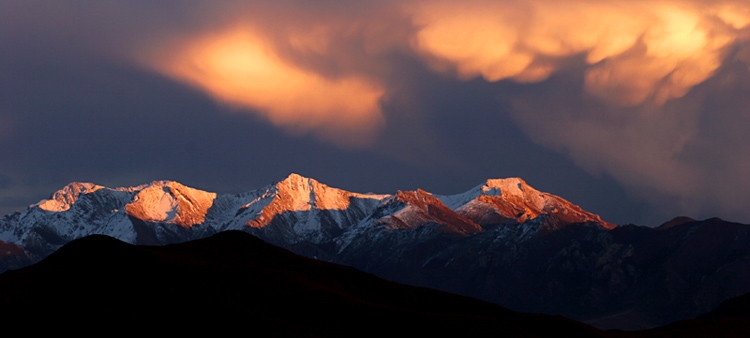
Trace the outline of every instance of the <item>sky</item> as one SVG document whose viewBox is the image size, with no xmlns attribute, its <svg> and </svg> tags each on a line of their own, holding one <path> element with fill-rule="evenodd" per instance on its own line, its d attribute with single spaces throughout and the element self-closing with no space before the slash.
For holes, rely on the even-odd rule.
<svg viewBox="0 0 750 338">
<path fill-rule="evenodd" d="M 353 192 L 391 193 L 419 188 L 439 195 L 458 194 L 493 178 L 520 177 L 536 189 L 561 196 L 612 223 L 656 226 L 676 216 L 725 219 L 750 224 L 750 4 L 745 0 L 646 0 L 500 0 L 435 1 L 399 0 L 156 1 L 74 0 L 66 1 L 8 0 L 0 2 L 0 214 L 27 208 L 71 182 L 90 182 L 111 187 L 131 187 L 157 180 L 173 180 L 195 188 L 220 193 L 238 193 L 258 189 L 295 173 Z"/>
</svg>

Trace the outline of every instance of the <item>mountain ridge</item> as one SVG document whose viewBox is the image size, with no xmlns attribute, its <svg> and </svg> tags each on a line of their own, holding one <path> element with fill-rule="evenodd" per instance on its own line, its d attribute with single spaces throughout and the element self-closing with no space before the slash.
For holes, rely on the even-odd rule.
<svg viewBox="0 0 750 338">
<path fill-rule="evenodd" d="M 168 223 L 187 229 L 196 228 L 199 236 L 229 229 L 238 229 L 244 226 L 261 229 L 274 222 L 289 229 L 282 229 L 289 241 L 295 236 L 320 242 L 329 239 L 332 234 L 356 224 L 389 199 L 395 198 L 419 210 L 429 211 L 421 200 L 429 199 L 434 211 L 442 210 L 440 217 L 423 212 L 422 224 L 408 223 L 409 228 L 432 222 L 441 223 L 456 231 L 469 233 L 482 231 L 481 226 L 492 222 L 526 222 L 544 215 L 551 215 L 558 223 L 571 223 L 587 221 L 606 227 L 613 227 L 595 215 L 582 210 L 577 206 L 556 196 L 541 193 L 516 179 L 495 179 L 474 188 L 485 187 L 479 194 L 471 192 L 446 196 L 434 195 L 423 190 L 400 192 L 392 194 L 362 194 L 331 187 L 314 180 L 293 173 L 286 178 L 262 188 L 238 194 L 217 194 L 188 187 L 178 182 L 163 180 L 132 187 L 110 188 L 86 182 L 73 182 L 23 211 L 7 215 L 0 224 L 0 240 L 21 245 L 33 247 L 43 241 L 39 232 L 47 233 L 48 238 L 57 237 L 56 242 L 65 242 L 84 235 L 98 233 L 107 234 L 130 243 L 138 243 L 139 232 L 130 224 L 134 221 L 160 225 L 153 235 L 158 237 Z M 545 197 L 544 206 L 540 207 L 539 201 L 518 195 L 515 190 L 523 186 L 533 194 Z M 492 217 L 477 217 L 473 200 L 493 213 Z M 544 209 L 549 201 L 555 202 L 552 208 Z M 570 214 L 567 218 L 561 216 L 560 210 Z M 54 252 L 54 245 L 43 252 Z M 292 220 L 277 220 L 288 215 Z M 394 220 L 401 228 L 406 223 Z M 67 223 L 58 227 L 56 222 Z M 492 200 L 482 201 L 491 195 Z M 408 209 L 401 214 L 407 217 Z M 453 204 L 455 210 L 445 204 Z M 383 224 L 387 220 L 376 220 Z M 463 203 L 455 204 L 460 198 Z M 44 229 L 36 232 L 35 227 Z"/>
</svg>

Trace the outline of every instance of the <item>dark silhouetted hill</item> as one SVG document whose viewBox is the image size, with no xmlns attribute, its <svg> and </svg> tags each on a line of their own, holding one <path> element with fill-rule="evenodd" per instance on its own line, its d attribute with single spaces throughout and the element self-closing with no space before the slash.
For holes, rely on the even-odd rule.
<svg viewBox="0 0 750 338">
<path fill-rule="evenodd" d="M 106 325 L 111 329 L 116 325 L 133 328 L 142 325 L 144 332 L 165 328 L 172 332 L 248 330 L 274 336 L 317 337 L 369 336 L 382 335 L 394 336 L 446 334 L 466 336 L 551 337 L 563 332 L 579 337 L 601 337 L 601 331 L 560 317 L 517 313 L 487 302 L 430 289 L 408 286 L 384 280 L 352 268 L 306 258 L 269 244 L 244 232 L 228 231 L 200 240 L 163 246 L 136 246 L 102 235 L 89 236 L 71 242 L 37 264 L 0 275 L 0 316 L 8 323 L 23 319 L 46 325 Z"/>
</svg>

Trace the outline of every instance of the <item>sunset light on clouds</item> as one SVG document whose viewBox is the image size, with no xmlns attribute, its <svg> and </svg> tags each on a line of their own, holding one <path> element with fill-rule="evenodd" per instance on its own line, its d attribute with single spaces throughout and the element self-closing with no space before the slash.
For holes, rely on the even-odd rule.
<svg viewBox="0 0 750 338">
<path fill-rule="evenodd" d="M 543 81 L 568 64 L 564 59 L 583 54 L 588 65 L 585 71 L 585 91 L 614 105 L 633 106 L 649 101 L 661 105 L 669 100 L 682 97 L 693 87 L 714 74 L 749 21 L 748 5 L 741 2 L 710 3 L 686 1 L 600 1 L 578 0 L 563 3 L 545 0 L 497 1 L 472 0 L 463 2 L 441 1 L 406 2 L 396 5 L 387 2 L 383 7 L 396 7 L 411 19 L 414 27 L 408 40 L 401 43 L 408 45 L 436 70 L 445 72 L 454 66 L 460 79 L 468 79 L 478 76 L 492 82 L 509 79 L 522 83 Z M 223 30 L 187 37 L 182 45 L 161 44 L 160 58 L 147 61 L 160 72 L 203 89 L 218 100 L 231 105 L 255 110 L 274 124 L 298 132 L 312 132 L 340 144 L 371 144 L 384 121 L 379 102 L 386 90 L 374 74 L 343 74 L 333 77 L 306 65 L 295 64 L 296 59 L 278 53 L 280 47 L 303 53 L 314 53 L 333 62 L 340 62 L 341 55 L 334 55 L 328 44 L 348 31 L 339 29 L 321 29 L 330 23 L 313 21 L 314 26 L 308 29 L 278 29 L 266 34 L 246 23 L 238 22 Z M 377 45 L 380 40 L 397 40 L 402 36 L 384 37 L 394 31 L 383 31 L 363 37 L 365 44 Z M 345 18 L 326 17 L 325 20 L 347 22 Z"/>
<path fill-rule="evenodd" d="M 560 1 L 532 0 L 503 2 L 469 1 L 460 3 L 444 1 L 420 3 L 413 8 L 418 29 L 415 45 L 419 50 L 454 63 L 461 77 L 482 76 L 491 82 L 508 78 L 522 81 L 541 81 L 560 68 L 558 59 L 583 53 L 591 67 L 586 72 L 586 91 L 617 104 L 634 105 L 642 103 L 651 96 L 660 105 L 670 99 L 682 97 L 692 87 L 712 75 L 739 35 L 737 29 L 746 26 L 748 3 L 727 3 L 717 6 L 699 2 L 621 1 Z"/>
<path fill-rule="evenodd" d="M 327 78 L 320 74 L 303 69 L 278 56 L 272 43 L 259 36 L 249 27 L 237 27 L 220 33 L 197 37 L 183 46 L 178 46 L 173 50 L 166 51 L 166 56 L 155 61 L 154 67 L 170 76 L 205 90 L 218 100 L 236 107 L 256 110 L 273 124 L 296 133 L 312 132 L 325 139 L 332 140 L 342 146 L 361 146 L 371 142 L 382 125 L 382 114 L 377 102 L 383 94 L 383 88 L 361 77 Z M 297 45 L 303 44 L 295 39 Z"/>
<path fill-rule="evenodd" d="M 253 186 L 296 171 L 348 189 L 386 192 L 398 182 L 419 182 L 419 188 L 447 193 L 490 178 L 518 175 L 541 189 L 590 202 L 605 219 L 609 211 L 625 219 L 633 213 L 626 204 L 651 221 L 667 214 L 716 215 L 750 221 L 745 201 L 750 200 L 750 137 L 746 131 L 750 118 L 750 4 L 746 1 L 673 0 L 669 1 L 582 0 L 352 1 L 187 1 L 176 3 L 102 1 L 43 5 L 39 2 L 7 2 L 0 5 L 0 68 L 4 96 L 0 106 L 0 142 L 16 145 L 1 150 L 5 160 L 0 169 L 0 203 L 11 209 L 22 204 L 10 196 L 30 198 L 76 179 L 127 186 L 158 178 L 189 177 L 226 191 L 241 183 Z M 361 178 L 372 176 L 386 182 L 383 187 Z M 274 166 L 261 165 L 257 158 L 273 159 Z M 154 142 L 152 137 L 165 133 L 168 141 Z M 126 154 L 140 164 L 123 161 L 118 154 Z M 52 172 L 46 158 L 58 163 Z"/>
</svg>

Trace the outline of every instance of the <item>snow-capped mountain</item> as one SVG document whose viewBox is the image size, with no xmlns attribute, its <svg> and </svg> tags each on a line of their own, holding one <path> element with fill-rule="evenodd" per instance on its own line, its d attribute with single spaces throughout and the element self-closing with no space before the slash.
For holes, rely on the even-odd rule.
<svg viewBox="0 0 750 338">
<path fill-rule="evenodd" d="M 554 195 L 538 191 L 519 178 L 510 178 L 506 179 L 490 179 L 483 184 L 475 187 L 465 193 L 449 196 L 437 196 L 444 204 L 457 213 L 480 225 L 503 223 L 521 223 L 536 219 L 541 216 L 546 217 L 552 226 L 586 222 L 593 222 L 609 229 L 614 228 L 613 224 L 602 221 L 598 215 L 584 211 L 580 207 Z"/>
<path fill-rule="evenodd" d="M 0 222 L 0 241 L 17 244 L 38 256 L 45 256 L 70 240 L 93 234 L 105 234 L 133 244 L 164 244 L 201 238 L 217 232 L 233 229 L 248 230 L 276 242 L 289 243 L 308 241 L 318 243 L 328 240 L 366 216 L 389 195 L 360 194 L 329 187 L 314 180 L 293 174 L 284 180 L 260 189 L 244 193 L 220 195 L 191 188 L 172 181 L 158 181 L 130 188 L 109 188 L 89 183 L 72 183 L 23 211 L 7 215 Z"/>
<path fill-rule="evenodd" d="M 436 196 L 424 191 L 400 191 L 393 194 L 359 194 L 331 187 L 312 179 L 292 174 L 285 179 L 260 189 L 238 194 L 218 194 L 191 188 L 173 181 L 156 181 L 135 187 L 110 188 L 90 183 L 72 183 L 23 211 L 8 215 L 0 221 L 0 241 L 20 245 L 34 255 L 43 257 L 70 240 L 93 234 L 105 234 L 133 244 L 164 244 L 200 238 L 225 230 L 245 230 L 276 244 L 289 245 L 304 242 L 317 244 L 341 242 L 340 238 L 353 236 L 365 229 L 413 229 L 429 224 L 441 224 L 444 230 L 466 235 L 482 232 L 482 226 L 497 223 L 514 224 L 537 220 L 541 217 L 550 218 L 556 224 L 588 222 L 609 228 L 613 227 L 599 218 L 558 197 L 539 192 L 518 179 L 491 180 L 464 193 L 452 196 Z"/>
</svg>

